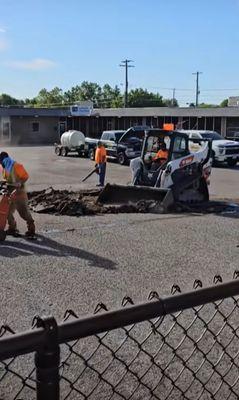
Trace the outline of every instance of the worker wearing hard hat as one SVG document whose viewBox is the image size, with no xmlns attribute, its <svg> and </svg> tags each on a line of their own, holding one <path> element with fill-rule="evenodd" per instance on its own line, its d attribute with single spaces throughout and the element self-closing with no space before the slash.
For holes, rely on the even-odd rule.
<svg viewBox="0 0 239 400">
<path fill-rule="evenodd" d="M 30 237 L 34 237 L 35 233 L 35 226 L 34 221 L 29 210 L 28 203 L 28 199 L 25 187 L 25 182 L 28 180 L 29 176 L 24 167 L 9 157 L 8 153 L 4 152 L 0 152 L 0 163 L 3 169 L 2 173 L 4 179 L 14 191 L 16 188 L 16 197 L 12 200 L 9 211 L 8 218 L 8 223 L 9 227 L 6 233 L 14 236 L 18 235 L 17 225 L 15 220 L 14 215 L 15 210 L 17 210 L 22 219 L 27 223 L 27 228 L 26 236 Z"/>
<path fill-rule="evenodd" d="M 101 141 L 99 141 L 97 147 L 95 154 L 95 159 L 96 167 L 98 167 L 99 177 L 99 183 L 96 185 L 99 186 L 104 186 L 105 177 L 106 171 L 106 150 L 104 146 Z"/>
</svg>

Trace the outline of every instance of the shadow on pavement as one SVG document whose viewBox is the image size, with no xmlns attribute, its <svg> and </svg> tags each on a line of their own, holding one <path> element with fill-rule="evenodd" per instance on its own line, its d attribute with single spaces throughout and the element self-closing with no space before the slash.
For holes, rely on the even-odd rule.
<svg viewBox="0 0 239 400">
<path fill-rule="evenodd" d="M 42 235 L 37 235 L 37 241 L 32 241 L 22 238 L 10 240 L 6 240 L 0 244 L 0 257 L 15 258 L 21 256 L 27 256 L 36 255 L 40 256 L 44 255 L 56 257 L 74 257 L 88 261 L 89 261 L 91 266 L 100 268 L 113 270 L 116 269 L 116 263 L 108 259 L 78 248 L 62 244 L 56 241 Z"/>
<path fill-rule="evenodd" d="M 229 166 L 225 163 L 226 164 L 218 164 L 214 166 L 213 167 L 213 168 L 218 169 L 233 170 L 239 170 L 239 165 L 233 166 Z"/>
</svg>

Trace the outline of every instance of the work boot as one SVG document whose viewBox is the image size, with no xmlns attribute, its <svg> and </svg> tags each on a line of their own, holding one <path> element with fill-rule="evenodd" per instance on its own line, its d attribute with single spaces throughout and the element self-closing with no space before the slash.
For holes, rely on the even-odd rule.
<svg viewBox="0 0 239 400">
<path fill-rule="evenodd" d="M 29 237 L 30 238 L 34 237 L 35 235 L 35 225 L 34 221 L 32 221 L 27 224 L 28 229 L 26 233 L 25 232 L 25 236 Z"/>
<path fill-rule="evenodd" d="M 9 227 L 6 231 L 6 234 L 14 237 L 18 237 L 20 234 L 18 229 Z"/>
</svg>

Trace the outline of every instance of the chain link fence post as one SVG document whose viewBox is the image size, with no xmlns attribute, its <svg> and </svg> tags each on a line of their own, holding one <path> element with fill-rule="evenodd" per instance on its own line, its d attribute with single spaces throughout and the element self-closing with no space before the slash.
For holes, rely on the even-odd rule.
<svg viewBox="0 0 239 400">
<path fill-rule="evenodd" d="M 43 327 L 46 332 L 46 340 L 45 345 L 36 352 L 35 356 L 37 397 L 37 400 L 59 400 L 60 396 L 59 383 L 59 376 L 60 354 L 60 347 L 58 341 L 58 328 L 56 320 L 52 317 L 42 319 L 38 318 L 37 325 L 39 327 Z"/>
</svg>

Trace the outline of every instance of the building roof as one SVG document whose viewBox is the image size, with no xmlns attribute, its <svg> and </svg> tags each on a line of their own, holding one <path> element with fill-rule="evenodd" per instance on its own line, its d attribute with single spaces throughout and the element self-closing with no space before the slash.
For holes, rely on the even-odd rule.
<svg viewBox="0 0 239 400">
<path fill-rule="evenodd" d="M 98 109 L 94 109 L 92 116 L 107 117 L 162 117 L 166 116 L 173 117 L 239 117 L 239 107 L 227 107 L 223 108 L 217 107 L 205 108 L 183 107 L 149 107 L 145 108 L 118 108 Z M 7 116 L 32 117 L 36 116 L 41 117 L 64 117 L 71 116 L 70 107 L 64 108 L 45 108 L 11 107 L 0 107 L 0 116 Z"/>
<path fill-rule="evenodd" d="M 156 116 L 158 117 L 162 116 L 177 117 L 234 117 L 239 117 L 239 107 L 227 107 L 223 108 L 217 107 L 204 108 L 184 107 L 149 107 L 145 108 L 127 108 L 97 109 L 93 110 L 101 117 L 152 117 Z"/>
<path fill-rule="evenodd" d="M 23 116 L 29 117 L 27 116 L 34 117 L 42 117 L 40 116 L 49 117 L 57 117 L 66 116 L 70 115 L 70 110 L 65 108 L 58 108 L 60 109 L 52 108 L 44 108 L 12 107 L 0 107 L 0 117 L 3 116 L 14 116 L 25 117 Z"/>
</svg>

